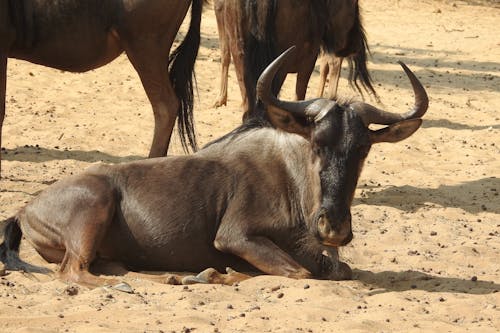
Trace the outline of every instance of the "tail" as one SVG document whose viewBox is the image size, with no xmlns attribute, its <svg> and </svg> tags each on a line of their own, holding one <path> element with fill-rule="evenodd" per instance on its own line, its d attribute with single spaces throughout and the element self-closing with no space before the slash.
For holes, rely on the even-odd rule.
<svg viewBox="0 0 500 333">
<path fill-rule="evenodd" d="M 363 94 L 360 84 L 364 89 L 366 91 L 374 96 L 378 102 L 379 98 L 373 86 L 373 81 L 367 67 L 367 60 L 370 53 L 369 47 L 367 41 L 366 34 L 361 21 L 361 15 L 357 6 L 356 11 L 354 29 L 350 32 L 351 38 L 358 41 L 359 45 L 359 49 L 355 55 L 346 59 L 348 59 L 349 69 L 348 81 L 351 86 L 356 88 L 361 95 Z"/>
<path fill-rule="evenodd" d="M 375 90 L 373 86 L 373 81 L 367 67 L 367 57 L 370 53 L 368 46 L 365 39 L 362 39 L 362 45 L 359 51 L 353 56 L 347 58 L 349 66 L 349 70 L 348 79 L 349 85 L 354 88 L 363 96 L 363 92 L 360 86 L 361 85 L 365 91 L 372 94 L 378 102 L 379 101 L 379 97 Z"/>
<path fill-rule="evenodd" d="M 190 146 L 194 151 L 198 149 L 194 130 L 193 111 L 193 90 L 194 66 L 200 43 L 200 27 L 203 4 L 204 0 L 193 0 L 191 7 L 191 19 L 189 29 L 183 41 L 172 53 L 169 58 L 169 76 L 176 94 L 180 101 L 180 107 L 178 113 L 178 129 L 183 149 L 187 152 Z"/>
<path fill-rule="evenodd" d="M 46 268 L 32 265 L 23 261 L 19 257 L 19 248 L 22 236 L 22 232 L 20 228 L 16 217 L 11 217 L 5 221 L 6 225 L 4 232 L 4 241 L 0 245 L 0 261 L 3 262 L 8 270 L 12 270 L 36 273 L 51 273 L 52 271 Z"/>
</svg>

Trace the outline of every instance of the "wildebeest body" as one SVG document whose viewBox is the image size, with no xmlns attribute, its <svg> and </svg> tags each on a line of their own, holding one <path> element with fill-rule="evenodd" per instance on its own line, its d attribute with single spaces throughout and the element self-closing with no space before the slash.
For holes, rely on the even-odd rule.
<svg viewBox="0 0 500 333">
<path fill-rule="evenodd" d="M 73 72 L 83 72 L 97 67 L 114 59 L 122 50 L 112 33 L 113 29 L 121 34 L 124 24 L 125 15 L 122 1 L 104 1 L 92 0 L 90 1 L 63 1 L 53 2 L 49 7 L 46 3 L 38 2 L 24 2 L 32 8 L 26 14 L 26 8 L 16 9 L 22 11 L 16 16 L 21 16 L 15 24 L 17 33 L 15 41 L 10 49 L 9 57 L 21 59 L 45 66 Z M 118 53 L 111 57 L 105 55 L 112 49 Z"/>
<path fill-rule="evenodd" d="M 102 236 L 97 252 L 99 257 L 121 262 L 132 269 L 183 271 L 198 271 L 208 267 L 223 269 L 227 266 L 247 271 L 256 269 L 240 258 L 217 250 L 213 245 L 218 232 L 237 232 L 233 225 L 244 226 L 250 233 L 268 237 L 313 273 L 319 274 L 322 262 L 313 263 L 300 259 L 304 241 L 304 229 L 313 217 L 314 205 L 318 203 L 319 193 L 309 193 L 310 187 L 301 188 L 300 183 L 319 182 L 318 172 L 311 171 L 311 156 L 307 150 L 307 141 L 296 135 L 277 132 L 271 129 L 255 129 L 233 141 L 217 143 L 193 156 L 154 159 L 113 166 L 109 165 L 92 166 L 85 173 L 56 183 L 27 205 L 18 216 L 24 234 L 48 261 L 62 262 L 65 251 L 72 248 L 73 240 L 69 239 L 64 230 L 72 229 L 77 234 L 80 227 L 79 217 L 95 221 Z M 47 228 L 53 231 L 39 244 L 51 243 L 60 250 L 55 257 L 52 248 L 44 255 L 47 250 L 37 244 L 37 239 L 47 236 Z M 324 248 L 317 239 L 317 259 Z M 296 202 L 298 207 L 290 207 L 290 202 Z M 259 155 L 259 162 L 255 162 L 255 154 Z M 289 184 L 295 185 L 283 192 Z M 43 230 L 43 236 L 36 230 Z"/>
<path fill-rule="evenodd" d="M 255 268 L 268 274 L 300 278 L 316 277 L 335 279 L 350 278 L 351 268 L 338 260 L 337 248 L 352 241 L 351 206 L 361 169 L 372 145 L 381 142 L 397 142 L 411 136 L 420 126 L 428 105 L 428 99 L 424 89 L 412 72 L 402 63 L 415 92 L 415 104 L 411 110 L 403 114 L 386 112 L 365 103 L 354 102 L 342 104 L 326 99 L 292 102 L 282 101 L 272 94 L 272 79 L 293 49 L 288 49 L 263 72 L 255 90 L 266 109 L 262 118 L 259 113 L 234 131 L 213 142 L 192 156 L 162 158 L 110 166 L 93 166 L 81 175 L 60 181 L 47 189 L 7 222 L 4 241 L 0 246 L 0 258 L 8 269 L 23 269 L 27 266 L 17 257 L 22 233 L 48 261 L 61 262 L 60 274 L 63 279 L 93 285 L 103 284 L 102 280 L 89 273 L 90 264 L 98 257 L 120 262 L 130 268 L 141 269 L 196 271 L 211 266 L 220 270 L 227 265 L 243 270 Z M 232 272 L 222 278 L 212 271 L 204 281 L 217 281 L 225 283 L 246 278 Z M 370 124 L 388 125 L 378 130 L 368 129 Z"/>
</svg>

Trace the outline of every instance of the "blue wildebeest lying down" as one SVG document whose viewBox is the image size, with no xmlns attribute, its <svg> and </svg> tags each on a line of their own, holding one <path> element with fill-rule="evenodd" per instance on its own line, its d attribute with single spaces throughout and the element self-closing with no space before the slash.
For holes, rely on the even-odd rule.
<svg viewBox="0 0 500 333">
<path fill-rule="evenodd" d="M 361 168 L 372 144 L 382 142 L 396 142 L 407 138 L 419 128 L 428 105 L 427 93 L 412 72 L 402 64 L 415 92 L 415 106 L 405 114 L 388 113 L 361 102 L 341 104 L 325 99 L 291 102 L 279 100 L 271 91 L 271 80 L 292 51 L 288 50 L 273 62 L 263 73 L 258 82 L 257 93 L 265 108 L 268 119 L 274 128 L 264 119 L 250 119 L 237 129 L 190 156 L 165 157 L 116 165 L 95 165 L 81 174 L 61 180 L 45 190 L 7 222 L 4 240 L 0 247 L 0 257 L 8 269 L 31 267 L 17 258 L 22 233 L 46 261 L 60 263 L 59 278 L 87 285 L 101 285 L 110 281 L 89 273 L 90 265 L 98 258 L 119 262 L 130 270 L 197 271 L 212 267 L 194 280 L 228 283 L 248 277 L 242 273 L 217 274 L 216 270 L 229 266 L 241 271 L 259 270 L 268 274 L 299 278 L 350 279 L 351 271 L 346 264 L 338 261 L 337 247 L 348 244 L 352 238 L 350 207 Z M 370 123 L 389 125 L 379 130 L 367 129 Z"/>
</svg>

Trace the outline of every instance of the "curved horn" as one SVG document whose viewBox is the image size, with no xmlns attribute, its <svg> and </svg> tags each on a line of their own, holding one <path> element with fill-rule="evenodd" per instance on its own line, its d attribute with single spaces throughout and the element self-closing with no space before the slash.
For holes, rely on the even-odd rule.
<svg viewBox="0 0 500 333">
<path fill-rule="evenodd" d="M 364 103 L 353 103 L 352 106 L 355 111 L 361 116 L 366 125 L 373 124 L 389 125 L 401 121 L 411 119 L 421 118 L 427 111 L 429 102 L 427 94 L 424 88 L 418 79 L 410 69 L 402 62 L 398 60 L 398 62 L 402 67 L 409 79 L 413 89 L 415 97 L 414 107 L 405 113 L 401 114 L 393 113 L 381 110 L 371 105 Z"/>
<path fill-rule="evenodd" d="M 296 47 L 292 46 L 285 51 L 270 64 L 267 67 L 261 74 L 257 82 L 256 90 L 257 94 L 257 98 L 261 100 L 264 104 L 273 106 L 295 114 L 314 117 L 317 108 L 311 108 L 311 110 L 306 109 L 318 99 L 316 99 L 305 101 L 293 102 L 283 101 L 277 98 L 272 92 L 272 83 L 276 74 L 283 64 L 289 57 Z"/>
</svg>

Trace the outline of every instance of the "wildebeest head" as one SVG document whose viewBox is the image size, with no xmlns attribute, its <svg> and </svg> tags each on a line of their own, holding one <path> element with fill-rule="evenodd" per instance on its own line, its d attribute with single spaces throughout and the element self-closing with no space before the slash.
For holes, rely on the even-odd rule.
<svg viewBox="0 0 500 333">
<path fill-rule="evenodd" d="M 428 108 L 428 98 L 424 88 L 412 72 L 404 64 L 400 63 L 410 80 L 415 94 L 415 104 L 411 110 L 402 114 L 386 112 L 364 102 L 339 103 L 331 100 L 319 98 L 306 101 L 292 102 L 279 100 L 271 91 L 271 83 L 280 66 L 293 49 L 293 46 L 275 60 L 262 74 L 257 85 L 257 95 L 267 108 L 267 115 L 274 126 L 283 130 L 301 135 L 310 142 L 314 158 L 320 161 L 321 204 L 315 219 L 317 235 L 323 244 L 331 246 L 339 246 L 348 244 L 352 240 L 351 217 L 350 208 L 361 169 L 372 145 L 381 142 L 397 142 L 410 136 L 419 128 L 422 122 L 421 118 Z M 381 129 L 375 130 L 369 129 L 370 124 L 388 125 Z"/>
</svg>

